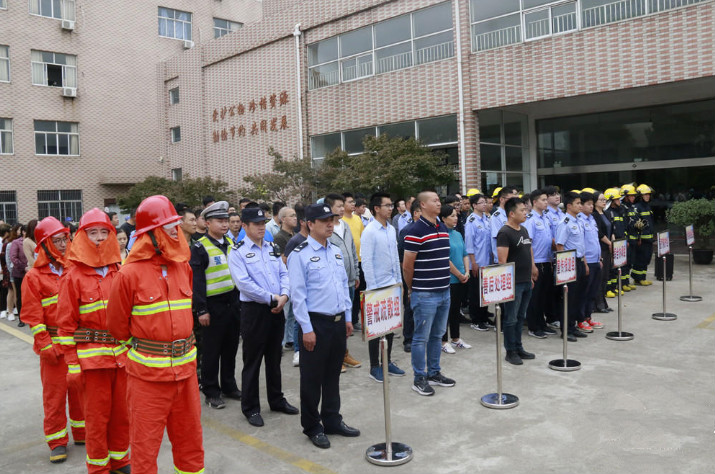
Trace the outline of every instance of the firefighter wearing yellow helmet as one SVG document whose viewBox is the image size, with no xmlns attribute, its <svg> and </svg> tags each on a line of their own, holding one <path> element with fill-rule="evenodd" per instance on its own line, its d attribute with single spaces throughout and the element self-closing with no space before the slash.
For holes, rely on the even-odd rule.
<svg viewBox="0 0 715 474">
<path fill-rule="evenodd" d="M 637 192 L 634 184 L 630 183 L 621 186 L 620 190 L 623 197 L 621 206 L 626 229 L 626 236 L 628 240 L 628 253 L 627 258 L 628 266 L 622 268 L 622 289 L 627 292 L 637 289 L 635 284 L 631 284 L 630 280 L 633 276 L 629 270 L 633 264 L 635 256 L 635 249 L 637 245 L 639 233 L 635 226 L 638 219 L 635 203 Z"/>
<path fill-rule="evenodd" d="M 617 186 L 606 190 L 604 194 L 609 203 L 604 212 L 612 223 L 612 233 L 615 239 L 626 239 L 626 223 L 624 219 L 624 209 L 621 203 L 621 190 Z M 618 273 L 617 269 L 611 269 L 607 286 L 606 297 L 613 298 L 617 296 L 618 286 Z M 629 277 L 630 267 L 629 261 L 626 266 L 622 267 L 622 289 L 627 285 Z M 625 291 L 630 291 L 630 286 L 628 285 L 629 290 Z"/>
<path fill-rule="evenodd" d="M 634 257 L 632 263 L 631 276 L 637 285 L 646 286 L 652 285 L 651 281 L 647 280 L 647 268 L 652 258 L 653 242 L 655 235 L 653 213 L 650 206 L 651 196 L 653 191 L 651 187 L 645 184 L 641 184 L 635 188 L 638 195 L 638 201 L 635 205 L 636 218 L 634 224 L 635 242 Z"/>
</svg>

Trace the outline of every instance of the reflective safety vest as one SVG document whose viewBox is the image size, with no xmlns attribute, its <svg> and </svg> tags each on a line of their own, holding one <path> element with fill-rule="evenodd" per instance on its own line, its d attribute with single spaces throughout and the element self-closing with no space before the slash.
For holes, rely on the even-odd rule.
<svg viewBox="0 0 715 474">
<path fill-rule="evenodd" d="M 225 254 L 204 235 L 197 241 L 203 246 L 207 253 L 209 258 L 209 263 L 205 270 L 206 280 L 206 294 L 208 297 L 230 292 L 236 287 L 231 276 L 227 261 L 227 254 Z M 228 242 L 228 248 L 227 252 L 230 252 L 234 242 L 227 236 L 223 236 Z"/>
</svg>

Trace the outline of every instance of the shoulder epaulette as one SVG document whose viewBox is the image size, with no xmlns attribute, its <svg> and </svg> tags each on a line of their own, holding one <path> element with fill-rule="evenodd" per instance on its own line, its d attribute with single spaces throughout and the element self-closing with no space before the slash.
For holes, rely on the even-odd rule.
<svg viewBox="0 0 715 474">
<path fill-rule="evenodd" d="M 269 243 L 273 249 L 273 250 L 272 254 L 275 256 L 280 256 L 282 251 L 281 247 L 273 242 L 269 242 Z"/>
<path fill-rule="evenodd" d="M 197 240 L 194 244 L 195 247 L 200 248 L 202 247 L 202 244 L 198 241 Z"/>
<path fill-rule="evenodd" d="M 307 243 L 309 242 L 305 241 L 303 242 L 297 246 L 296 247 L 293 251 L 294 252 L 299 252 L 309 244 Z"/>
<path fill-rule="evenodd" d="M 469 219 L 469 222 L 473 222 L 475 220 L 475 216 L 471 216 Z"/>
<path fill-rule="evenodd" d="M 531 212 L 527 214 L 527 218 L 531 218 L 533 215 L 533 213 Z"/>
<path fill-rule="evenodd" d="M 235 250 L 239 248 L 244 245 L 245 241 L 243 240 L 242 240 L 233 245 L 233 249 Z"/>
<path fill-rule="evenodd" d="M 571 217 L 565 217 L 564 219 L 564 223 L 568 223 L 570 218 Z"/>
<path fill-rule="evenodd" d="M 492 215 L 493 216 L 498 216 L 500 212 L 500 210 L 495 211 Z"/>
</svg>

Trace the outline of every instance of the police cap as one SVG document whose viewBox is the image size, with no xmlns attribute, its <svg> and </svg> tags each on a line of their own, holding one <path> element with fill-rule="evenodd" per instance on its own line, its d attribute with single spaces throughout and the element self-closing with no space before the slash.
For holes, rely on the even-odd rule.
<svg viewBox="0 0 715 474">
<path fill-rule="evenodd" d="M 264 211 L 259 207 L 250 207 L 244 208 L 241 214 L 241 218 L 243 222 L 263 222 L 265 223 L 267 219 Z"/>
<path fill-rule="evenodd" d="M 228 212 L 229 203 L 225 201 L 219 201 L 205 208 L 201 213 L 201 217 L 207 220 L 211 218 L 217 218 L 221 219 L 229 217 Z"/>
<path fill-rule="evenodd" d="M 305 209 L 305 216 L 306 220 L 311 221 L 333 217 L 338 215 L 332 212 L 329 206 L 325 204 L 316 204 L 318 203 L 309 205 Z"/>
</svg>

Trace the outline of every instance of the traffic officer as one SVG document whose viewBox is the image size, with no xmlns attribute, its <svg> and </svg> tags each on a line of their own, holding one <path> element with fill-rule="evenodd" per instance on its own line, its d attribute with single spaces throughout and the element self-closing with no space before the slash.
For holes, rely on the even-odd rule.
<svg viewBox="0 0 715 474">
<path fill-rule="evenodd" d="M 651 261 L 653 250 L 654 233 L 655 227 L 653 213 L 650 206 L 652 194 L 652 188 L 645 184 L 640 184 L 636 189 L 639 199 L 635 206 L 636 215 L 637 219 L 634 225 L 637 231 L 638 236 L 631 273 L 635 283 L 642 286 L 647 286 L 652 285 L 652 281 L 647 280 L 647 268 Z"/>
<path fill-rule="evenodd" d="M 207 232 L 191 248 L 191 258 L 190 262 L 193 272 L 193 310 L 201 326 L 202 338 L 201 388 L 206 398 L 206 404 L 215 409 L 221 409 L 226 406 L 222 396 L 240 401 L 241 396 L 235 377 L 235 360 L 239 344 L 240 316 L 239 295 L 230 274 L 227 259 L 233 243 L 227 235 L 229 218 L 227 201 L 219 201 L 208 206 L 200 214 L 206 220 Z"/>
<path fill-rule="evenodd" d="M 288 258 L 288 268 L 290 283 L 290 295 L 296 320 L 299 324 L 301 420 L 303 431 L 317 447 L 325 449 L 331 446 L 326 434 L 338 434 L 351 437 L 359 436 L 360 432 L 344 423 L 340 414 L 339 378 L 346 347 L 346 337 L 352 333 L 353 327 L 350 318 L 352 307 L 347 284 L 347 277 L 342 261 L 343 257 L 338 247 L 327 241 L 333 231 L 335 215 L 326 204 L 313 204 L 305 207 L 305 215 L 309 230 L 309 235 L 306 240 L 295 248 Z M 318 407 L 322 395 L 323 401 L 319 412 Z"/>
<path fill-rule="evenodd" d="M 609 203 L 604 212 L 610 220 L 612 224 L 612 233 L 611 240 L 622 239 L 626 239 L 626 230 L 623 212 L 623 208 L 621 205 L 621 193 L 619 188 L 615 187 L 607 189 L 603 194 Z M 618 268 L 611 268 L 608 283 L 606 295 L 607 299 L 616 297 L 618 289 Z M 629 261 L 621 270 L 622 285 L 626 285 L 629 272 Z"/>
<path fill-rule="evenodd" d="M 242 411 L 251 425 L 259 427 L 265 425 L 260 412 L 259 391 L 259 379 L 261 363 L 265 357 L 266 389 L 271 410 L 291 414 L 298 414 L 298 409 L 288 403 L 283 394 L 281 386 L 281 372 L 280 365 L 285 321 L 283 309 L 288 300 L 289 290 L 287 269 L 280 256 L 280 250 L 276 244 L 264 240 L 266 228 L 266 216 L 260 208 L 245 208 L 242 214 L 242 225 L 245 232 L 245 238 L 235 244 L 227 259 L 232 278 L 240 292 L 241 308 L 240 312 L 243 341 L 242 399 L 241 403 Z"/>
<path fill-rule="evenodd" d="M 37 257 L 33 268 L 28 271 L 22 282 L 22 320 L 28 324 L 34 338 L 33 350 L 40 356 L 40 369 L 44 415 L 44 425 L 45 439 L 51 451 L 50 462 L 59 463 L 66 461 L 68 440 L 66 407 L 69 400 L 70 425 L 75 444 L 85 444 L 85 423 L 83 414 L 81 390 L 75 386 L 68 386 L 67 377 L 68 368 L 60 344 L 65 338 L 60 338 L 57 327 L 59 282 L 66 266 L 66 253 L 70 246 L 69 231 L 55 217 L 46 217 L 39 222 L 34 233 Z"/>
<path fill-rule="evenodd" d="M 558 227 L 555 240 L 557 251 L 576 250 L 576 263 L 577 277 L 576 281 L 567 284 L 568 288 L 568 327 L 562 329 L 562 338 L 566 334 L 569 341 L 575 342 L 577 337 L 586 337 L 586 334 L 576 328 L 577 323 L 581 322 L 579 303 L 582 297 L 585 282 L 588 276 L 588 268 L 585 261 L 585 242 L 583 222 L 577 217 L 582 209 L 581 199 L 579 193 L 571 191 L 564 194 L 564 202 L 566 209 L 566 215 Z"/>
<path fill-rule="evenodd" d="M 188 244 L 178 228 L 180 219 L 170 201 L 162 195 L 147 197 L 138 207 L 136 213 L 136 241 L 132 250 L 112 283 L 107 308 L 107 327 L 114 338 L 121 341 L 133 339 L 127 357 L 127 402 L 130 419 L 130 441 L 133 471 L 144 474 L 157 474 L 156 462 L 165 429 L 171 442 L 175 472 L 186 474 L 198 474 L 204 472 L 204 455 L 202 435 L 200 398 L 196 373 L 196 351 L 192 334 L 193 320 L 191 309 L 191 269 L 188 263 L 190 253 Z"/>
<path fill-rule="evenodd" d="M 632 184 L 626 184 L 621 187 L 621 192 L 623 196 L 623 200 L 622 204 L 624 217 L 626 226 L 626 233 L 628 241 L 627 255 L 627 259 L 630 269 L 630 278 L 636 279 L 633 273 L 633 266 L 635 259 L 636 248 L 638 243 L 639 232 L 636 226 L 638 221 L 637 211 L 635 205 L 637 194 L 636 187 Z M 622 289 L 627 292 L 637 289 L 635 284 L 631 285 L 627 277 L 622 283 Z"/>
<path fill-rule="evenodd" d="M 477 193 L 470 196 L 469 200 L 473 211 L 467 219 L 465 226 L 465 246 L 470 262 L 470 278 L 468 283 L 469 301 L 469 310 L 471 322 L 471 328 L 480 331 L 486 331 L 494 327 L 490 322 L 488 307 L 480 305 L 479 288 L 479 267 L 490 265 L 492 261 L 491 246 L 491 234 L 490 219 L 487 214 L 488 203 L 486 196 Z"/>
<path fill-rule="evenodd" d="M 127 348 L 124 341 L 117 341 L 110 334 L 107 328 L 106 308 L 112 282 L 117 274 L 121 259 L 116 229 L 105 212 L 97 208 L 93 208 L 81 217 L 79 227 L 68 255 L 72 265 L 61 280 L 60 287 L 58 324 L 64 354 L 69 368 L 68 383 L 83 387 L 84 395 L 84 410 L 86 422 L 86 462 L 89 474 L 129 473 L 129 417 L 126 400 L 126 366 Z"/>
</svg>

